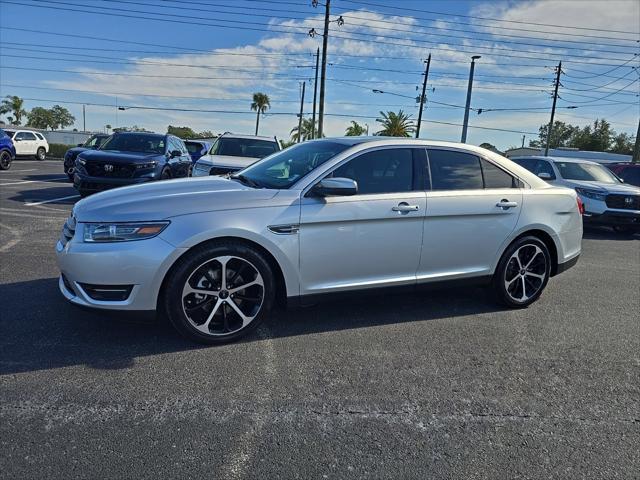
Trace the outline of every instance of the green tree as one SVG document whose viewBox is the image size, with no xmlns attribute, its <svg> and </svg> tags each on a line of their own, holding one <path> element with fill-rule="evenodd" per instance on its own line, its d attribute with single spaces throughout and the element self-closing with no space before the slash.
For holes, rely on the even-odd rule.
<svg viewBox="0 0 640 480">
<path fill-rule="evenodd" d="M 6 116 L 9 123 L 17 125 L 21 125 L 23 117 L 27 115 L 27 111 L 23 108 L 24 104 L 24 100 L 17 96 L 11 96 L 7 95 L 0 104 L 0 115 L 5 115 L 8 113 L 12 113 L 12 116 Z"/>
<path fill-rule="evenodd" d="M 75 117 L 71 114 L 69 110 L 59 105 L 55 105 L 50 109 L 49 109 L 51 117 L 51 129 L 62 129 L 69 126 L 73 125 L 75 121 Z"/>
<path fill-rule="evenodd" d="M 213 138 L 217 136 L 212 132 L 208 130 L 207 130 L 199 133 L 198 136 L 200 138 Z"/>
<path fill-rule="evenodd" d="M 622 132 L 614 137 L 612 145 L 611 152 L 615 153 L 633 155 L 634 143 L 631 136 L 626 133 Z"/>
<path fill-rule="evenodd" d="M 303 118 L 301 126 L 301 131 L 299 135 L 298 130 L 297 124 L 290 132 L 292 141 L 297 143 L 301 134 L 301 142 L 312 138 L 317 138 L 317 126 L 318 125 L 314 126 L 312 118 L 306 117 L 308 118 Z"/>
<path fill-rule="evenodd" d="M 47 109 L 43 107 L 34 107 L 27 115 L 27 126 L 35 128 L 44 129 L 51 128 L 53 124 L 53 120 L 51 110 Z"/>
<path fill-rule="evenodd" d="M 253 94 L 253 100 L 251 104 L 251 110 L 256 111 L 256 124 L 255 135 L 258 135 L 260 114 L 264 114 L 269 107 L 270 109 L 270 100 L 267 94 L 257 92 Z"/>
<path fill-rule="evenodd" d="M 136 125 L 131 126 L 133 127 L 117 127 L 112 129 L 113 133 L 124 132 L 145 132 L 149 131 L 144 128 L 145 127 L 140 127 Z"/>
<path fill-rule="evenodd" d="M 380 111 L 381 118 L 377 118 L 376 121 L 382 125 L 383 129 L 377 132 L 375 135 L 401 137 L 409 137 L 415 130 L 414 122 L 410 118 L 411 116 L 400 110 L 396 113 L 391 111 L 385 112 Z"/>
<path fill-rule="evenodd" d="M 570 141 L 576 134 L 580 130 L 579 127 L 571 125 L 561 121 L 556 120 L 553 125 L 552 134 L 550 140 L 550 148 L 564 147 L 569 146 Z M 529 142 L 529 146 L 535 148 L 541 148 L 546 145 L 548 128 L 548 124 L 543 124 L 539 129 L 538 139 Z"/>
<path fill-rule="evenodd" d="M 366 132 L 366 127 L 352 120 L 350 125 L 348 127 L 345 132 L 345 136 L 360 136 L 365 134 Z"/>
<path fill-rule="evenodd" d="M 296 144 L 297 142 L 293 140 L 288 141 L 284 140 L 280 139 L 282 140 L 279 140 L 281 149 L 285 149 L 291 146 Z"/>
<path fill-rule="evenodd" d="M 199 136 L 194 131 L 194 130 L 189 127 L 180 127 L 169 125 L 167 129 L 167 134 L 171 134 L 183 139 L 189 139 L 196 138 Z"/>
</svg>

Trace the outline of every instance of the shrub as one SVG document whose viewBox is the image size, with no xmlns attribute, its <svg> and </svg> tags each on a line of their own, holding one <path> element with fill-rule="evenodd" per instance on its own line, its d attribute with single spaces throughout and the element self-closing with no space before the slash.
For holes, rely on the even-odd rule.
<svg viewBox="0 0 640 480">
<path fill-rule="evenodd" d="M 76 145 L 54 144 L 49 144 L 49 150 L 47 156 L 51 158 L 64 158 L 66 151 L 70 148 L 74 147 Z"/>
</svg>

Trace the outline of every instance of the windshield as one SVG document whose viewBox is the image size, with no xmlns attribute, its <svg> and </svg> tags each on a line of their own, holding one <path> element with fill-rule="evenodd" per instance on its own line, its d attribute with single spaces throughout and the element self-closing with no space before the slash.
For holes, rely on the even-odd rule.
<svg viewBox="0 0 640 480">
<path fill-rule="evenodd" d="M 558 168 L 562 177 L 563 178 L 568 180 L 589 181 L 599 182 L 613 184 L 617 184 L 621 182 L 607 169 L 601 165 L 584 163 L 568 162 L 555 162 Z"/>
<path fill-rule="evenodd" d="M 161 135 L 137 134 L 121 134 L 112 136 L 102 145 L 101 150 L 133 152 L 155 154 L 163 154 L 165 151 L 165 138 Z"/>
<path fill-rule="evenodd" d="M 287 189 L 303 177 L 333 157 L 351 146 L 346 144 L 323 141 L 315 142 L 311 141 L 295 145 L 272 155 L 246 168 L 239 173 L 242 177 L 263 188 Z"/>
<path fill-rule="evenodd" d="M 192 142 L 185 142 L 186 147 L 189 153 L 192 154 L 199 153 L 201 149 L 202 151 L 203 145 L 204 144 Z"/>
<path fill-rule="evenodd" d="M 211 155 L 219 155 L 254 158 L 263 158 L 279 150 L 275 141 L 253 139 L 221 137 L 216 142 L 210 151 Z"/>
</svg>

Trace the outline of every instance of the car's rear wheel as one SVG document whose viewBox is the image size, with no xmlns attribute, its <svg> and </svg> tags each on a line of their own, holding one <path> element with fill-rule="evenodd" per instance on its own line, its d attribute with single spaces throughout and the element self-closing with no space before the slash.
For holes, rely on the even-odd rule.
<svg viewBox="0 0 640 480">
<path fill-rule="evenodd" d="M 223 242 L 204 245 L 186 254 L 172 270 L 163 289 L 163 301 L 165 310 L 172 324 L 184 336 L 191 340 L 202 343 L 217 344 L 232 341 L 246 334 L 257 327 L 272 307 L 275 296 L 275 287 L 274 276 L 268 263 L 262 255 L 251 247 Z"/>
<path fill-rule="evenodd" d="M 46 152 L 45 148 L 41 147 L 37 149 L 36 158 L 36 159 L 40 161 L 44 161 L 46 158 Z"/>
<path fill-rule="evenodd" d="M 547 284 L 551 269 L 551 258 L 547 246 L 537 237 L 527 236 L 516 240 L 508 247 L 501 258 L 493 278 L 493 288 L 497 298 L 502 303 L 513 308 L 522 308 L 528 306 L 539 298 Z"/>
<path fill-rule="evenodd" d="M 12 161 L 11 155 L 8 150 L 4 150 L 0 151 L 0 170 L 7 170 L 10 168 Z"/>
</svg>

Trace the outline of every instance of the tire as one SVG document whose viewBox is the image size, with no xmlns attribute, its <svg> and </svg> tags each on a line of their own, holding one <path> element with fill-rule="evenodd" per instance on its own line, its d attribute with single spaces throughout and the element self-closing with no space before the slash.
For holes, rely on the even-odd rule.
<svg viewBox="0 0 640 480">
<path fill-rule="evenodd" d="M 188 177 L 192 177 L 193 175 L 193 165 L 190 165 L 188 169 L 187 176 Z"/>
<path fill-rule="evenodd" d="M 272 308 L 275 297 L 275 282 L 273 273 L 266 259 L 257 251 L 250 247 L 227 242 L 212 242 L 193 249 L 180 258 L 167 277 L 160 302 L 171 323 L 178 332 L 189 340 L 206 344 L 222 344 L 236 340 L 254 330 L 264 319 Z M 226 280 L 222 284 L 223 272 Z"/>
<path fill-rule="evenodd" d="M 41 147 L 37 148 L 36 159 L 40 161 L 44 161 L 46 158 L 46 152 L 45 148 Z"/>
<path fill-rule="evenodd" d="M 172 178 L 171 172 L 169 168 L 167 167 L 168 168 L 164 168 L 161 173 L 160 180 L 167 180 Z"/>
<path fill-rule="evenodd" d="M 548 248 L 539 238 L 532 236 L 525 236 L 514 241 L 503 254 L 496 269 L 492 282 L 492 287 L 497 300 L 502 304 L 512 308 L 525 308 L 537 300 L 541 295 L 549 280 L 551 268 L 551 258 Z"/>
<path fill-rule="evenodd" d="M 7 170 L 11 167 L 12 160 L 10 152 L 6 150 L 2 150 L 1 152 L 0 150 L 0 170 Z"/>
</svg>

